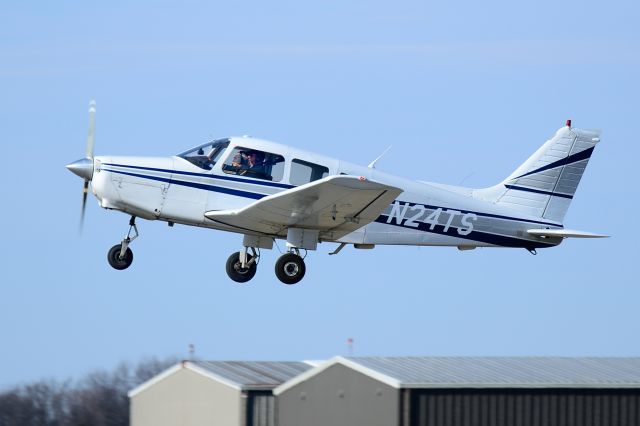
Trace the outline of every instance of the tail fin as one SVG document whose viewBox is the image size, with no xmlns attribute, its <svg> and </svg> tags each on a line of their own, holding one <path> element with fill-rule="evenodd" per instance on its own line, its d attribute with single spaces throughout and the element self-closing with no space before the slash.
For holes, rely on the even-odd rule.
<svg viewBox="0 0 640 426">
<path fill-rule="evenodd" d="M 558 130 L 554 136 L 544 144 L 526 161 L 501 183 L 493 187 L 474 191 L 474 196 L 494 202 L 524 213 L 561 223 L 571 202 L 595 146 L 600 140 L 598 131 L 591 131 L 571 128 L 571 121 L 567 120 L 567 125 Z"/>
</svg>

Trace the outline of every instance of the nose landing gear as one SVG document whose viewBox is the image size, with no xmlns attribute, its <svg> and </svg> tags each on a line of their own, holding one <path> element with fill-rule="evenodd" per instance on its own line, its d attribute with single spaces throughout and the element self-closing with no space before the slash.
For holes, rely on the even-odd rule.
<svg viewBox="0 0 640 426">
<path fill-rule="evenodd" d="M 129 222 L 130 227 L 126 237 L 122 241 L 122 242 L 113 246 L 109 251 L 107 255 L 108 264 L 117 270 L 123 270 L 128 268 L 133 263 L 133 254 L 129 246 L 130 243 L 139 236 L 139 235 L 135 221 L 135 216 L 132 216 Z M 133 230 L 134 235 L 131 234 Z"/>
</svg>

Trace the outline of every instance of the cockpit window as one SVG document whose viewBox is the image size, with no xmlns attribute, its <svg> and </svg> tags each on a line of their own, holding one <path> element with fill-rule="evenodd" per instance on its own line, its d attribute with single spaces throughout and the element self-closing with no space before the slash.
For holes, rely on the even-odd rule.
<svg viewBox="0 0 640 426">
<path fill-rule="evenodd" d="M 229 139 L 218 139 L 181 153 L 177 155 L 202 169 L 211 170 L 216 163 L 220 158 L 224 151 L 229 146 Z"/>
<path fill-rule="evenodd" d="M 225 173 L 239 175 L 272 181 L 281 181 L 284 173 L 284 159 L 282 155 L 275 154 L 253 149 L 240 147 L 236 147 L 231 153 L 223 165 L 222 168 Z"/>
</svg>

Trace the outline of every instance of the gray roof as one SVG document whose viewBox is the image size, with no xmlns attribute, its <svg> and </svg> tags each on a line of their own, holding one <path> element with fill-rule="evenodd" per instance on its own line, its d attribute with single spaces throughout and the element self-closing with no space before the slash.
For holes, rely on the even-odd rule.
<svg viewBox="0 0 640 426">
<path fill-rule="evenodd" d="M 606 358 L 530 357 L 344 357 L 349 363 L 359 367 L 362 372 L 391 379 L 397 387 L 426 388 L 449 387 L 507 387 L 557 387 L 588 387 L 601 388 L 640 387 L 640 358 Z"/>
<path fill-rule="evenodd" d="M 190 363 L 224 380 L 232 383 L 243 389 L 271 389 L 295 377 L 311 368 L 311 365 L 303 362 L 281 361 L 192 361 Z"/>
</svg>

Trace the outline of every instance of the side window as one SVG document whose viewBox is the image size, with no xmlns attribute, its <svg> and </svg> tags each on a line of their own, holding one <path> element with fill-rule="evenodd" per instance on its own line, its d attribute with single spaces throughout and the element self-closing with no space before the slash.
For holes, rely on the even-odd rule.
<svg viewBox="0 0 640 426">
<path fill-rule="evenodd" d="M 272 181 L 278 181 L 282 180 L 284 172 L 284 158 L 280 155 L 252 149 L 240 147 L 235 147 L 221 168 L 225 173 L 239 175 Z"/>
<path fill-rule="evenodd" d="M 290 183 L 294 185 L 300 185 L 324 178 L 329 174 L 329 170 L 327 167 L 298 159 L 294 159 L 291 164 Z"/>
</svg>

